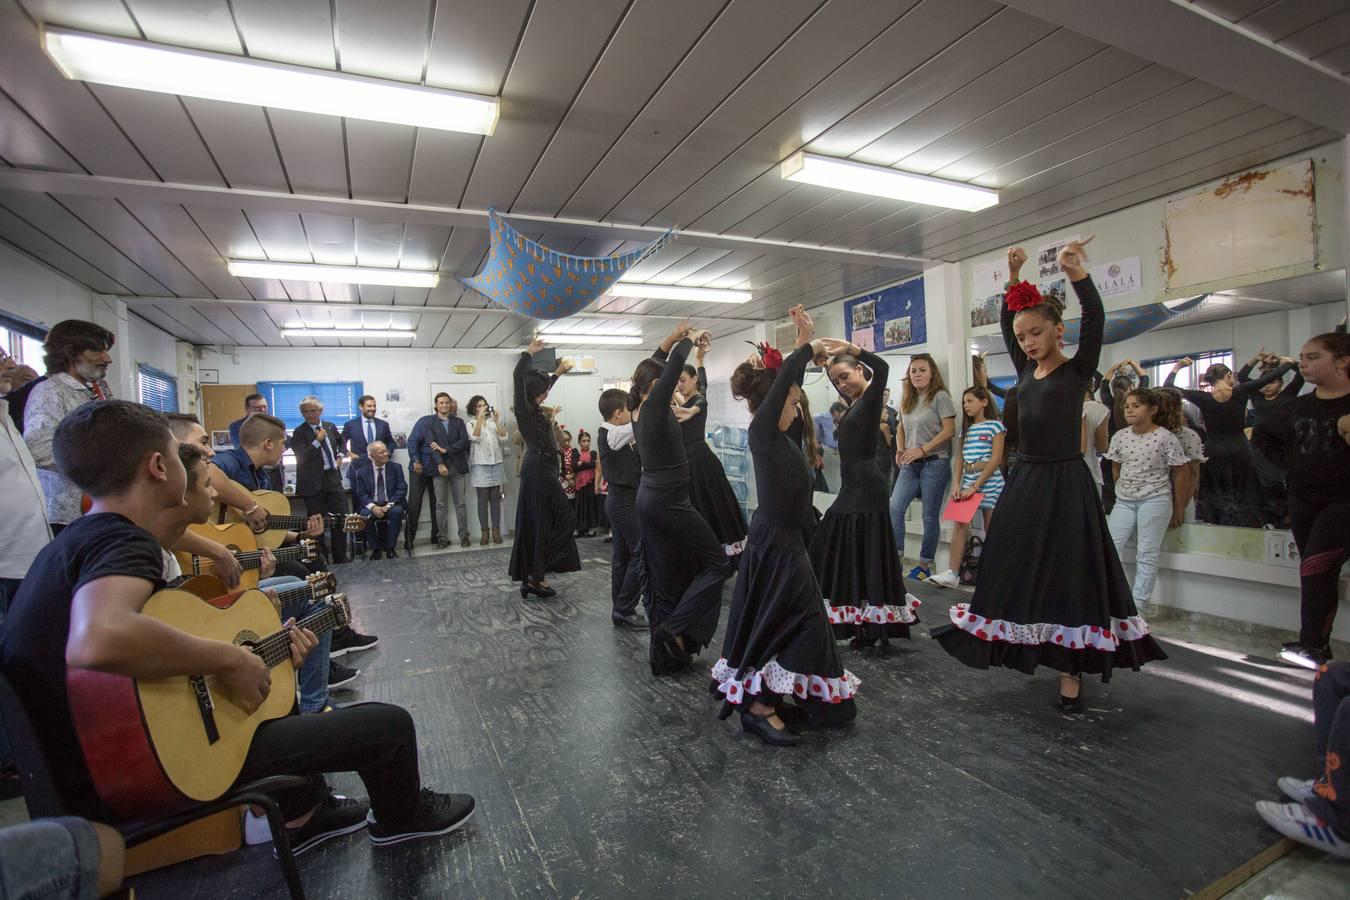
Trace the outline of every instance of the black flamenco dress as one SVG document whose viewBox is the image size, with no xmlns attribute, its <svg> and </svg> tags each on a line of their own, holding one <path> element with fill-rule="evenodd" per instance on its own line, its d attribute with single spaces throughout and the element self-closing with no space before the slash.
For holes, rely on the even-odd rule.
<svg viewBox="0 0 1350 900">
<path fill-rule="evenodd" d="M 920 601 L 906 592 L 889 512 L 889 480 L 878 464 L 877 445 L 881 442 L 880 421 L 889 368 L 884 358 L 863 350 L 858 358 L 872 371 L 872 380 L 860 399 L 851 405 L 836 427 L 836 436 L 841 464 L 840 489 L 810 543 L 810 557 L 836 637 L 909 637 Z"/>
<path fill-rule="evenodd" d="M 1196 500 L 1196 516 L 1201 521 L 1215 524 L 1260 528 L 1263 524 L 1261 492 L 1255 457 L 1245 432 L 1246 410 L 1249 399 L 1260 396 L 1260 388 L 1281 378 L 1295 366 L 1284 364 L 1256 379 L 1234 385 L 1231 398 L 1221 403 L 1206 391 L 1182 389 L 1181 394 L 1201 411 L 1206 429 L 1205 450 L 1208 459 L 1201 468 Z M 1171 387 L 1176 375 L 1173 370 L 1164 383 Z"/>
<path fill-rule="evenodd" d="M 538 584 L 549 572 L 562 573 L 580 571 L 580 560 L 574 537 L 576 517 L 559 481 L 559 455 L 552 424 L 540 409 L 532 404 L 526 396 L 525 379 L 530 370 L 532 355 L 523 352 L 513 374 L 515 414 L 525 445 L 521 467 L 514 540 L 508 572 L 512 580 Z"/>
<path fill-rule="evenodd" d="M 1066 674 L 1100 674 L 1105 683 L 1117 667 L 1136 669 L 1149 661 L 1167 658 L 1136 608 L 1105 519 L 1099 493 L 1087 467 L 1083 465 L 1080 440 L 1083 398 L 1099 362 L 1104 323 L 1103 303 L 1090 278 L 1072 283 L 1082 307 L 1080 342 L 1076 355 L 1043 378 L 1035 377 L 1036 365 L 1025 356 L 1012 332 L 1013 314 L 1004 302 L 1001 321 L 1005 344 L 1021 378 L 1016 388 L 1021 457 L 1010 472 L 982 550 L 980 580 L 971 601 L 950 608 L 950 622 L 930 632 L 952 656 L 977 669 L 999 664 L 1029 674 L 1042 665 Z"/>
<path fill-rule="evenodd" d="M 811 357 L 811 345 L 804 345 L 785 359 L 763 403 L 758 408 L 749 427 L 749 442 L 760 503 L 753 515 L 748 540 L 741 558 L 721 656 L 711 674 L 723 704 L 722 717 L 755 699 L 772 706 L 779 697 L 790 697 L 821 724 L 843 724 L 857 715 L 853 697 L 861 682 L 843 667 L 803 538 L 814 525 L 811 470 L 798 444 L 777 425 L 791 385 L 800 383 Z"/>
<path fill-rule="evenodd" d="M 723 547 L 728 556 L 735 556 L 743 550 L 747 533 L 747 526 L 738 500 L 731 488 L 720 460 L 706 441 L 707 409 L 706 394 L 706 378 L 702 368 L 698 368 L 698 381 L 701 393 L 690 398 L 683 404 L 684 408 L 698 410 L 692 418 L 679 423 L 689 470 L 691 504 L 704 518 Z M 659 352 L 654 356 L 659 360 L 663 356 Z"/>
<path fill-rule="evenodd" d="M 679 425 L 671 408 L 673 392 L 693 343 L 686 339 L 677 344 L 664 363 L 664 370 L 639 409 L 634 425 L 642 471 L 636 502 L 650 602 L 649 615 L 651 630 L 650 662 L 654 675 L 670 674 L 688 666 L 694 654 L 711 642 L 720 616 L 722 587 L 735 568 L 707 522 L 690 503 L 690 473 Z M 684 649 L 674 641 L 679 637 Z"/>
</svg>

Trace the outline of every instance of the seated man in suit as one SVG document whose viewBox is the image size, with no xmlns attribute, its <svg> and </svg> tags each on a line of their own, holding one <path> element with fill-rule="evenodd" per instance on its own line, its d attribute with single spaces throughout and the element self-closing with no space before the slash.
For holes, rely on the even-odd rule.
<svg viewBox="0 0 1350 900">
<path fill-rule="evenodd" d="M 341 428 L 341 442 L 347 449 L 348 460 L 363 467 L 368 464 L 368 448 L 370 443 L 377 441 L 383 442 L 391 453 L 394 444 L 391 430 L 387 422 L 376 417 L 377 405 L 375 398 L 369 394 L 358 398 L 358 406 L 361 412 L 361 416 L 348 420 Z"/>
<path fill-rule="evenodd" d="M 333 516 L 330 526 L 330 558 L 335 564 L 348 562 L 347 543 L 342 521 L 347 512 L 345 491 L 342 482 L 341 461 L 343 457 L 337 426 L 322 419 L 324 405 L 316 396 L 307 396 L 301 400 L 299 409 L 305 421 L 292 432 L 290 447 L 296 458 L 296 495 L 304 500 L 307 515 L 326 514 Z"/>
<path fill-rule="evenodd" d="M 367 544 L 373 547 L 372 561 L 384 557 L 397 558 L 397 541 L 402 523 L 408 488 L 402 468 L 398 463 L 389 461 L 390 454 L 385 442 L 375 441 L 369 444 L 369 464 L 355 471 L 351 479 L 353 499 L 358 513 L 369 518 L 365 533 Z"/>
</svg>

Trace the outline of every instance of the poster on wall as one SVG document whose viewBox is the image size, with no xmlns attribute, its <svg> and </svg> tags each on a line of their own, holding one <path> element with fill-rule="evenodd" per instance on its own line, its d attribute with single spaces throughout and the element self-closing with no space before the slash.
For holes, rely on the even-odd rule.
<svg viewBox="0 0 1350 900">
<path fill-rule="evenodd" d="M 1058 300 L 1062 308 L 1067 308 L 1067 296 L 1066 281 L 1063 277 L 1056 280 L 1048 282 L 1043 282 L 1038 285 L 1038 289 L 1044 298 Z"/>
<path fill-rule="evenodd" d="M 1133 294 L 1141 291 L 1141 258 L 1136 256 L 1094 267 L 1089 271 L 1102 299 Z"/>
<path fill-rule="evenodd" d="M 845 338 L 865 349 L 879 352 L 926 343 L 926 325 L 925 300 L 922 277 L 845 303 Z"/>
<path fill-rule="evenodd" d="M 1068 244 L 1080 240 L 1079 235 L 1072 235 L 1040 246 L 1037 251 L 1038 280 L 1045 282 L 1062 275 L 1057 259 L 1059 252 Z"/>
</svg>

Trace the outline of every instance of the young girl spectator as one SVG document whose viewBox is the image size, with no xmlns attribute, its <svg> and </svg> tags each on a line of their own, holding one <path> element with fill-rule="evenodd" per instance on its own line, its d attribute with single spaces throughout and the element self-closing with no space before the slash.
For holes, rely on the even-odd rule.
<svg viewBox="0 0 1350 900">
<path fill-rule="evenodd" d="M 576 474 L 571 433 L 565 429 L 559 428 L 557 434 L 559 447 L 558 452 L 560 458 L 559 483 L 575 517 L 576 502 Z"/>
<path fill-rule="evenodd" d="M 1312 338 L 1302 348 L 1298 364 L 1301 374 L 1316 390 L 1290 401 L 1255 427 L 1251 441 L 1272 462 L 1282 467 L 1288 474 L 1290 523 L 1300 557 L 1301 621 L 1298 641 L 1284 646 L 1278 657 L 1285 663 L 1315 669 L 1330 659 L 1330 638 L 1338 606 L 1338 575 L 1350 552 L 1350 421 L 1350 338 L 1345 333 L 1328 333 Z"/>
<path fill-rule="evenodd" d="M 1184 482 L 1181 491 L 1174 489 L 1184 477 L 1187 458 L 1179 441 L 1171 430 L 1180 423 L 1166 420 L 1162 413 L 1162 403 L 1156 391 L 1145 388 L 1129 391 L 1122 406 L 1127 427 L 1114 434 L 1105 458 L 1112 462 L 1116 501 L 1108 518 L 1108 526 L 1118 554 L 1122 554 L 1129 538 L 1136 533 L 1136 573 L 1132 591 L 1135 605 L 1150 601 L 1156 577 L 1161 544 L 1170 523 L 1184 512 Z"/>
<path fill-rule="evenodd" d="M 1004 477 L 1001 471 L 1006 428 L 998 418 L 999 414 L 991 393 L 982 387 L 976 386 L 965 390 L 962 398 L 964 439 L 958 451 L 956 470 L 962 476 L 958 486 L 952 493 L 953 500 L 964 500 L 976 493 L 984 495 L 979 507 L 987 534 L 995 507 L 1003 491 Z M 965 551 L 970 524 L 958 522 L 954 525 L 949 554 L 949 570 L 931 579 L 933 584 L 942 587 L 955 587 L 960 583 L 957 571 Z"/>
<path fill-rule="evenodd" d="M 931 576 L 940 532 L 940 516 L 950 478 L 950 444 L 955 432 L 955 405 L 945 388 L 940 370 L 931 355 L 922 352 L 912 357 L 903 385 L 901 419 L 895 439 L 896 461 L 900 468 L 891 497 L 890 514 L 897 549 L 903 559 L 905 536 L 905 512 L 916 498 L 922 498 L 923 535 L 919 563 L 909 573 L 910 579 L 925 580 Z"/>
<path fill-rule="evenodd" d="M 1201 465 L 1207 461 L 1201 436 L 1186 423 L 1180 392 L 1174 387 L 1157 388 L 1161 406 L 1161 421 L 1167 422 L 1178 439 L 1187 458 L 1186 474 L 1173 487 L 1180 497 L 1170 527 L 1176 528 L 1187 521 L 1194 521 L 1194 501 L 1200 480 Z"/>
<path fill-rule="evenodd" d="M 469 401 L 468 410 L 473 422 L 469 428 L 470 452 L 470 482 L 476 492 L 481 545 L 501 543 L 502 488 L 504 483 L 502 442 L 508 435 L 501 423 L 499 411 L 491 408 L 484 396 L 475 396 Z"/>
<path fill-rule="evenodd" d="M 575 497 L 575 505 L 577 516 L 577 534 L 580 538 L 593 536 L 593 530 L 600 525 L 595 481 L 597 458 L 591 447 L 591 435 L 582 428 L 577 437 L 579 447 L 571 451 L 571 466 L 574 473 Z"/>
</svg>

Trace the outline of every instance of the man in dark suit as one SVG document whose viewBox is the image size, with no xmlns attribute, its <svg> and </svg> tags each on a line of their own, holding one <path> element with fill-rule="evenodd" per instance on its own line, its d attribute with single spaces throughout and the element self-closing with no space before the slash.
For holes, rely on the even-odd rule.
<svg viewBox="0 0 1350 900">
<path fill-rule="evenodd" d="M 341 522 L 347 511 L 340 466 L 342 458 L 338 429 L 330 422 L 322 420 L 323 403 L 316 397 L 308 396 L 302 400 L 299 409 L 305 421 L 293 431 L 290 444 L 296 458 L 296 494 L 305 501 L 307 515 L 334 514 L 330 531 L 330 558 L 336 563 L 348 562 L 345 532 Z"/>
<path fill-rule="evenodd" d="M 371 559 L 376 561 L 384 556 L 397 559 L 396 545 L 403 518 L 408 486 L 401 465 L 389 460 L 390 452 L 382 441 L 373 441 L 368 446 L 368 464 L 363 467 L 355 468 L 351 478 L 353 499 L 358 513 L 368 519 L 365 533 L 367 544 L 373 548 Z"/>
<path fill-rule="evenodd" d="M 375 441 L 383 442 L 390 453 L 394 449 L 394 443 L 391 430 L 387 422 L 376 417 L 377 405 L 375 398 L 370 395 L 365 395 L 357 400 L 361 415 L 348 421 L 342 426 L 341 435 L 342 444 L 347 448 L 349 461 L 362 467 L 368 465 L 368 445 Z"/>
</svg>

